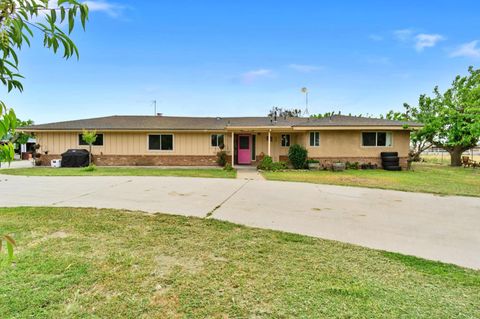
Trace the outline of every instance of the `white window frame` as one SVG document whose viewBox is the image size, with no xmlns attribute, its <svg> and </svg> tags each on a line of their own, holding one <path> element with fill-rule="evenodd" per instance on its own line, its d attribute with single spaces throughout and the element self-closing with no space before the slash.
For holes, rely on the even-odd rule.
<svg viewBox="0 0 480 319">
<path fill-rule="evenodd" d="M 166 133 L 151 133 L 147 134 L 147 151 L 150 152 L 160 152 L 165 153 L 174 152 L 175 148 L 175 135 L 172 133 L 168 133 L 164 132 Z M 151 149 L 150 150 L 149 139 L 151 135 L 159 136 L 164 135 L 172 135 L 172 150 Z M 161 147 L 161 136 L 160 138 L 160 149 Z"/>
<path fill-rule="evenodd" d="M 291 143 L 292 145 L 291 140 L 291 134 L 281 134 L 281 147 L 290 147 Z M 288 144 L 290 145 L 283 145 L 283 136 L 288 136 Z"/>
<path fill-rule="evenodd" d="M 392 131 L 362 131 L 360 134 L 360 139 L 361 145 L 359 145 L 363 148 L 392 148 L 394 144 L 394 139 L 393 137 L 394 135 Z M 363 133 L 375 133 L 375 145 L 373 146 L 368 146 L 364 145 L 363 140 Z M 378 146 L 378 133 L 386 133 L 386 135 L 390 134 L 390 138 L 391 144 L 392 145 Z"/>
<path fill-rule="evenodd" d="M 217 148 L 219 148 L 219 143 L 218 138 L 220 135 L 223 136 L 223 143 L 225 147 L 225 134 L 221 133 L 218 134 L 211 134 L 210 139 L 210 147 Z M 216 146 L 212 145 L 212 136 L 216 136 L 216 141 L 217 145 Z"/>
<path fill-rule="evenodd" d="M 308 140 L 309 140 L 308 145 L 311 147 L 319 147 L 321 142 L 320 141 L 320 132 L 318 131 L 311 131 L 310 133 L 309 131 Z M 318 134 L 318 145 L 311 145 L 311 136 L 312 132 L 314 134 Z M 315 141 L 315 136 L 314 138 L 314 143 Z"/>
</svg>

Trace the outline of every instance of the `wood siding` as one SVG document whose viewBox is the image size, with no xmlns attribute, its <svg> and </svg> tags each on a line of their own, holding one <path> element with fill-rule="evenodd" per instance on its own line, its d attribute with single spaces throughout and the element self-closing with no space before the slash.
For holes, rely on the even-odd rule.
<svg viewBox="0 0 480 319">
<path fill-rule="evenodd" d="M 148 134 L 161 134 L 161 132 L 105 132 L 97 131 L 104 134 L 104 146 L 93 146 L 93 155 L 183 155 L 206 156 L 215 155 L 219 151 L 219 147 L 211 147 L 211 134 L 225 134 L 225 150 L 231 155 L 231 132 L 222 132 L 178 132 L 174 133 L 174 151 L 148 151 Z M 381 151 L 398 151 L 400 157 L 407 157 L 409 148 L 409 131 L 393 131 L 393 145 L 389 147 L 361 147 L 361 131 L 343 131 L 337 130 L 333 131 L 321 130 L 320 135 L 320 146 L 312 148 L 309 144 L 309 132 L 283 133 L 291 135 L 291 145 L 297 143 L 303 145 L 307 148 L 310 157 L 378 157 Z M 36 132 L 37 143 L 41 146 L 40 153 L 48 152 L 50 154 L 60 154 L 69 149 L 88 148 L 88 146 L 80 146 L 78 135 L 82 132 Z M 288 155 L 288 147 L 281 147 L 281 133 L 272 133 L 271 152 L 273 159 L 277 161 L 280 157 Z M 268 155 L 268 132 L 254 133 L 256 137 L 256 155 Z"/>
</svg>

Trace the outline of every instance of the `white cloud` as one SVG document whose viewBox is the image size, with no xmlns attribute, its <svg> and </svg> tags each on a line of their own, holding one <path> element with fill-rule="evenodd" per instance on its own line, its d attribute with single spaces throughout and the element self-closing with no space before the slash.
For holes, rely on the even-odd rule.
<svg viewBox="0 0 480 319">
<path fill-rule="evenodd" d="M 452 57 L 465 57 L 476 58 L 480 58 L 480 47 L 476 47 L 479 42 L 478 40 L 475 40 L 461 45 L 449 55 Z"/>
<path fill-rule="evenodd" d="M 289 68 L 302 73 L 310 73 L 321 69 L 322 67 L 311 65 L 295 64 L 291 64 L 287 66 L 289 67 Z"/>
<path fill-rule="evenodd" d="M 241 74 L 240 78 L 244 83 L 249 84 L 260 78 L 272 77 L 273 76 L 273 72 L 271 70 L 267 69 L 259 69 L 255 70 L 252 70 Z"/>
<path fill-rule="evenodd" d="M 418 33 L 414 30 L 409 28 L 407 29 L 394 30 L 393 34 L 394 38 L 398 41 L 408 44 L 412 44 L 417 51 L 420 52 L 427 48 L 433 47 L 437 45 L 439 41 L 445 40 L 445 37 L 439 34 Z"/>
<path fill-rule="evenodd" d="M 422 33 L 415 36 L 415 47 L 417 51 L 422 51 L 426 48 L 433 47 L 439 42 L 445 39 L 442 35 L 436 34 L 426 34 Z"/>
<path fill-rule="evenodd" d="M 393 33 L 395 38 L 400 41 L 405 42 L 409 41 L 412 37 L 414 33 L 415 32 L 411 29 L 401 29 L 399 30 L 395 30 Z"/>
<path fill-rule="evenodd" d="M 112 17 L 116 17 L 120 16 L 125 8 L 125 6 L 101 0 L 100 1 L 96 1 L 90 0 L 92 1 L 85 1 L 84 3 L 88 5 L 90 11 L 93 12 L 97 11 L 98 12 L 103 12 L 107 14 Z"/>
</svg>

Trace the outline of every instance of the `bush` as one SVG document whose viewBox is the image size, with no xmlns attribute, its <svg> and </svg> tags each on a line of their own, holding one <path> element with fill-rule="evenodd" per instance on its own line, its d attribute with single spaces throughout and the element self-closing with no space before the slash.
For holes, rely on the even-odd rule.
<svg viewBox="0 0 480 319">
<path fill-rule="evenodd" d="M 217 164 L 223 167 L 225 167 L 227 163 L 227 153 L 225 151 L 221 151 L 217 153 Z"/>
<path fill-rule="evenodd" d="M 305 162 L 308 164 L 313 163 L 320 163 L 320 161 L 315 159 L 309 159 Z"/>
<path fill-rule="evenodd" d="M 346 167 L 347 169 L 351 169 L 358 170 L 360 166 L 359 162 L 356 162 L 352 163 L 347 161 L 346 163 Z"/>
<path fill-rule="evenodd" d="M 285 162 L 280 161 L 278 162 L 274 162 L 272 165 L 271 170 L 274 171 L 283 170 L 288 168 L 287 163 Z"/>
<path fill-rule="evenodd" d="M 308 151 L 302 146 L 297 144 L 293 144 L 289 149 L 289 151 L 288 155 L 290 163 L 292 164 L 295 169 L 301 169 L 305 167 L 306 159 L 307 161 Z"/>
<path fill-rule="evenodd" d="M 91 172 L 96 170 L 96 166 L 93 164 L 88 165 L 87 167 L 83 168 L 83 171 L 87 172 Z"/>
<path fill-rule="evenodd" d="M 229 163 L 226 163 L 226 164 L 223 169 L 223 170 L 228 171 L 232 171 L 234 170 L 233 166 Z"/>
<path fill-rule="evenodd" d="M 287 168 L 287 163 L 283 162 L 273 162 L 273 159 L 269 156 L 264 156 L 264 157 L 260 162 L 257 167 L 259 169 L 267 171 L 275 171 L 282 170 Z"/>
<path fill-rule="evenodd" d="M 259 163 L 257 167 L 258 169 L 265 170 L 270 170 L 273 164 L 273 159 L 269 156 L 264 156 L 260 162 Z"/>
</svg>

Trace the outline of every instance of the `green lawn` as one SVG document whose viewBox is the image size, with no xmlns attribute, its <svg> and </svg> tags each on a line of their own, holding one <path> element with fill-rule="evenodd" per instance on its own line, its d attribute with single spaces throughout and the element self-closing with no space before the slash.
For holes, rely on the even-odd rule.
<svg viewBox="0 0 480 319">
<path fill-rule="evenodd" d="M 61 168 L 39 167 L 34 168 L 16 169 L 8 169 L 0 170 L 0 174 L 34 176 L 171 176 L 194 177 L 230 178 L 236 178 L 236 171 L 230 171 L 214 168 L 197 169 L 191 168 L 174 169 L 166 168 L 147 168 L 125 167 L 96 167 L 94 171 L 89 171 L 82 168 Z"/>
<path fill-rule="evenodd" d="M 2 318 L 257 318 L 478 318 L 480 314 L 480 272 L 406 256 L 363 248 L 357 246 L 286 233 L 249 228 L 213 220 L 106 210 L 63 208 L 1 208 L 0 213 L 0 233 L 12 233 L 18 242 L 15 265 L 0 270 L 0 311 Z"/>
<path fill-rule="evenodd" d="M 347 170 L 343 172 L 321 171 L 294 171 L 294 170 L 278 172 L 263 172 L 263 176 L 269 180 L 304 182 L 338 185 L 355 186 L 388 189 L 406 191 L 431 193 L 447 195 L 455 195 L 480 196 L 480 169 L 476 169 L 423 163 L 413 165 L 413 171 L 409 171 L 393 172 L 380 169 L 374 170 Z"/>
</svg>

